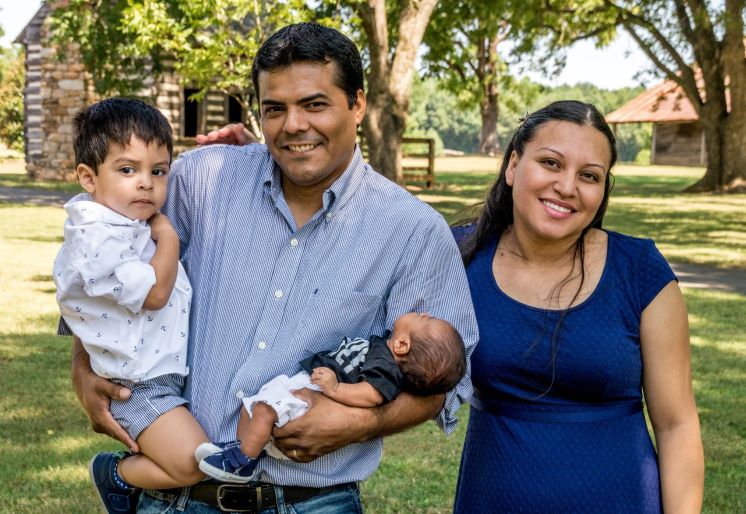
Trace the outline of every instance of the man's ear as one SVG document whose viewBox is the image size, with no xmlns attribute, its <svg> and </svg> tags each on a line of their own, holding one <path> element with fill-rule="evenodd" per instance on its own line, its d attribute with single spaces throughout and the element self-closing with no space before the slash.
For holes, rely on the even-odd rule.
<svg viewBox="0 0 746 514">
<path fill-rule="evenodd" d="M 355 121 L 356 125 L 360 125 L 362 121 L 365 114 L 366 108 L 366 98 L 364 93 L 361 89 L 357 91 L 356 96 L 355 103 L 353 104 L 352 109 L 354 111 Z"/>
<path fill-rule="evenodd" d="M 77 166 L 76 171 L 77 176 L 79 181 L 81 185 L 88 193 L 93 194 L 95 193 L 96 187 L 97 176 L 95 172 L 92 168 L 87 165 L 81 163 Z"/>
</svg>

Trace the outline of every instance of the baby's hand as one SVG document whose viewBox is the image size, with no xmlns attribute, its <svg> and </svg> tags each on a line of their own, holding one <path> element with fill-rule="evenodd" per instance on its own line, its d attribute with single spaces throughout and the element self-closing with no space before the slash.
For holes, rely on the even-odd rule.
<svg viewBox="0 0 746 514">
<path fill-rule="evenodd" d="M 160 213 L 156 213 L 148 220 L 151 230 L 151 238 L 156 241 L 165 233 L 172 233 L 176 236 L 176 233 L 167 216 Z"/>
<path fill-rule="evenodd" d="M 323 393 L 328 394 L 336 388 L 338 383 L 335 373 L 330 368 L 324 367 L 319 367 L 314 369 L 311 378 L 311 382 L 319 387 Z"/>
</svg>

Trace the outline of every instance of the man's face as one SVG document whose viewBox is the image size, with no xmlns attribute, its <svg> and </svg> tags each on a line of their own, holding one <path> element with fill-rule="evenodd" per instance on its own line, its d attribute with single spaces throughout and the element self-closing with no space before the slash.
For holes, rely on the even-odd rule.
<svg viewBox="0 0 746 514">
<path fill-rule="evenodd" d="M 362 120 L 365 110 L 365 98 L 362 91 L 358 91 L 355 104 L 350 109 L 345 92 L 336 85 L 337 65 L 333 62 L 328 63 L 300 62 L 278 70 L 259 72 L 258 80 L 262 127 L 268 149 L 283 172 L 283 187 L 287 195 L 289 189 L 324 191 L 344 172 L 352 157 L 355 144 L 357 126 Z"/>
</svg>

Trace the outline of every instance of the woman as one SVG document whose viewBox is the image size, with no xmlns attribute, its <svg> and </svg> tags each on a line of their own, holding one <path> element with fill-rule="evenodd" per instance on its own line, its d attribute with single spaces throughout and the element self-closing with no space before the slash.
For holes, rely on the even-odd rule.
<svg viewBox="0 0 746 514">
<path fill-rule="evenodd" d="M 518 128 L 506 150 L 499 176 L 474 224 L 454 229 L 461 245 L 479 325 L 480 342 L 471 359 L 474 394 L 457 489 L 455 512 L 621 512 L 700 512 L 703 491 L 703 457 L 698 418 L 691 384 L 689 339 L 686 308 L 674 274 L 652 242 L 600 229 L 611 189 L 610 171 L 616 160 L 615 138 L 600 113 L 591 105 L 573 101 L 556 102 L 528 116 Z M 657 445 L 657 454 L 647 430 L 641 402 L 643 390 Z"/>
</svg>

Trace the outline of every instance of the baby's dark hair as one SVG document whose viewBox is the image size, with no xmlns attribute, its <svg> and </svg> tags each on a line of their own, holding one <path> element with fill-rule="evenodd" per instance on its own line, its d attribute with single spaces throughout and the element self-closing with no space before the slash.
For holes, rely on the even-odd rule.
<svg viewBox="0 0 746 514">
<path fill-rule="evenodd" d="M 128 145 L 133 135 L 147 144 L 154 142 L 167 148 L 170 156 L 173 151 L 173 134 L 170 124 L 163 114 L 156 108 L 139 100 L 126 98 L 112 97 L 93 104 L 77 113 L 73 122 L 73 143 L 76 167 L 80 164 L 85 164 L 98 173 L 98 166 L 103 163 L 109 151 L 112 142 L 122 146 Z"/>
<path fill-rule="evenodd" d="M 459 333 L 451 324 L 444 320 L 438 320 L 440 323 L 428 323 L 428 330 L 410 334 L 411 342 L 410 352 L 399 361 L 399 366 L 404 375 L 404 390 L 419 396 L 426 396 L 445 393 L 452 389 L 464 376 L 467 368 L 465 351 L 463 341 Z"/>
</svg>

